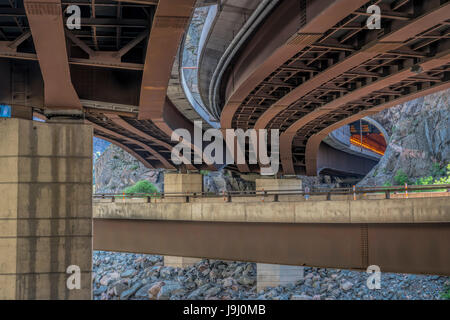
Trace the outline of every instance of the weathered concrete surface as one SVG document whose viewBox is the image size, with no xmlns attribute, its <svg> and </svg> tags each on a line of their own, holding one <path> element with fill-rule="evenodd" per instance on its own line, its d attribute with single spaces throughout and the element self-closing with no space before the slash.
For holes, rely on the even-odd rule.
<svg viewBox="0 0 450 320">
<path fill-rule="evenodd" d="M 257 292 L 267 287 L 275 287 L 281 285 L 285 285 L 289 283 L 294 283 L 299 280 L 303 279 L 304 275 L 304 269 L 303 267 L 283 265 L 271 264 L 257 263 Z"/>
<path fill-rule="evenodd" d="M 0 190 L 2 197 L 0 205 L 0 299 L 91 299 L 92 238 L 92 128 L 83 124 L 51 124 L 12 118 L 14 119 L 0 119 Z M 80 266 L 81 276 L 81 289 L 67 290 L 66 282 L 70 275 L 65 272 L 70 265 Z"/>
<path fill-rule="evenodd" d="M 261 210 L 261 203 L 270 200 L 263 196 L 260 203 L 248 203 L 245 207 L 240 210 L 244 212 L 245 221 L 250 222 L 264 222 L 269 223 L 273 222 L 277 223 L 290 222 L 295 221 L 295 203 L 291 201 L 304 197 L 298 196 L 283 195 L 280 202 L 269 202 L 264 204 L 264 210 Z M 291 266 L 276 264 L 265 264 L 257 263 L 257 291 L 270 286 L 276 286 L 286 284 L 290 282 L 294 282 L 303 278 L 304 268 L 300 266 Z M 302 181 L 296 178 L 278 179 L 269 179 L 255 179 L 255 185 L 256 191 L 268 191 L 268 195 L 272 191 L 277 191 L 302 190 Z M 272 214 L 267 215 L 268 209 Z"/>
<path fill-rule="evenodd" d="M 164 265 L 166 266 L 170 266 L 176 268 L 184 268 L 194 264 L 202 260 L 198 258 L 183 257 L 177 256 L 164 256 Z"/>
<path fill-rule="evenodd" d="M 234 203 L 222 202 L 158 203 L 142 203 L 130 202 L 126 200 L 113 202 L 94 202 L 94 217 L 99 218 L 163 220 L 184 221 L 257 222 L 302 223 L 389 223 L 450 222 L 450 202 L 448 197 L 396 199 L 348 200 L 282 202 L 238 202 Z"/>
<path fill-rule="evenodd" d="M 201 193 L 203 190 L 203 176 L 200 174 L 164 174 L 164 193 L 183 193 L 196 192 Z M 192 209 L 188 204 L 180 203 L 186 200 L 182 198 L 168 198 L 163 201 L 170 202 L 174 202 L 176 203 L 171 203 L 166 207 L 159 208 L 157 215 L 162 219 L 165 219 L 175 217 L 182 219 L 186 216 L 182 215 L 188 213 L 188 217 L 192 213 Z M 196 263 L 202 259 L 177 256 L 164 256 L 164 265 L 168 266 L 184 268 L 185 267 Z"/>
<path fill-rule="evenodd" d="M 302 182 L 300 179 L 292 178 L 288 178 L 284 179 L 256 179 L 255 182 L 256 191 L 269 190 L 275 190 L 279 191 L 283 190 L 297 190 L 297 191 L 302 189 Z"/>
</svg>

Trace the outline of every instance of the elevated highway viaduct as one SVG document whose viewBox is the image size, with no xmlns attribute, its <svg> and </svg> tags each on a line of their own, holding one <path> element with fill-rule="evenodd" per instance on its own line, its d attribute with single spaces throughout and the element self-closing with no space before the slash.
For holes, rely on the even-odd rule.
<svg viewBox="0 0 450 320">
<path fill-rule="evenodd" d="M 268 0 L 263 1 L 157 0 L 118 1 L 114 0 L 0 0 L 0 104 L 11 109 L 11 118 L 0 118 L 0 192 L 3 196 L 0 208 L 0 298 L 34 299 L 91 298 L 92 206 L 92 135 L 98 136 L 123 148 L 149 168 L 162 168 L 184 172 L 218 169 L 217 165 L 192 161 L 204 150 L 191 141 L 182 141 L 194 151 L 185 155 L 182 164 L 172 162 L 171 153 L 179 137 L 174 130 L 182 128 L 193 134 L 195 120 L 205 121 L 204 128 L 237 129 L 280 129 L 280 176 L 303 174 L 316 175 L 324 168 L 338 172 L 350 172 L 349 163 L 360 163 L 359 174 L 368 168 L 364 155 L 335 149 L 322 142 L 333 130 L 390 107 L 449 87 L 449 31 L 450 2 L 445 0 L 316 0 L 312 1 Z M 186 32 L 194 25 L 201 9 L 206 12 L 194 56 L 185 56 Z M 67 290 L 65 282 L 69 265 L 78 265 L 83 281 L 81 290 Z M 381 27 L 374 30 L 366 28 L 367 10 L 371 4 L 381 8 Z M 261 164 L 230 165 L 229 169 L 244 173 L 259 172 Z M 73 16 L 72 5 L 79 7 L 80 20 Z M 31 122 L 33 115 L 46 119 L 45 123 Z M 189 80 L 186 69 L 196 73 Z M 181 193 L 193 186 L 181 185 Z"/>
</svg>

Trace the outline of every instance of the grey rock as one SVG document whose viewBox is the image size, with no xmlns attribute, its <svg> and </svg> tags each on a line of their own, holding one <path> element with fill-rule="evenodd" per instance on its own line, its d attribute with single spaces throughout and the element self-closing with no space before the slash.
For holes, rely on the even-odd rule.
<svg viewBox="0 0 450 320">
<path fill-rule="evenodd" d="M 158 300 L 167 300 L 173 295 L 185 293 L 185 291 L 181 285 L 179 283 L 175 282 L 166 282 L 159 292 L 158 296 Z"/>
<path fill-rule="evenodd" d="M 133 295 L 136 291 L 140 289 L 143 285 L 141 282 L 137 282 L 139 283 L 134 284 L 130 289 L 126 290 L 121 293 L 120 298 L 122 300 L 126 300 Z"/>
</svg>

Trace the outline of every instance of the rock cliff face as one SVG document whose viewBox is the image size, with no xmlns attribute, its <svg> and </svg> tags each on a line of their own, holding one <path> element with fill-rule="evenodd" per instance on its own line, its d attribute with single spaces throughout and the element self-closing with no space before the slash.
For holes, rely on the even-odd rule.
<svg viewBox="0 0 450 320">
<path fill-rule="evenodd" d="M 141 180 L 147 180 L 151 182 L 161 191 L 163 187 L 163 177 L 161 174 L 162 170 L 151 170 L 142 165 L 138 160 L 122 149 L 112 144 L 110 144 L 102 154 L 96 159 L 94 166 L 94 187 L 96 193 L 120 193 L 127 187 L 132 185 Z"/>
<path fill-rule="evenodd" d="M 397 172 L 401 169 L 413 181 L 420 177 L 429 176 L 433 166 L 438 164 L 441 168 L 447 165 L 450 160 L 450 90 L 447 90 L 417 99 L 386 110 L 373 117 L 383 125 L 390 135 L 390 140 L 385 154 L 380 161 L 364 179 L 358 185 L 382 185 L 386 183 L 392 183 Z"/>
<path fill-rule="evenodd" d="M 161 191 L 164 189 L 164 170 L 160 169 L 155 170 L 146 168 L 136 159 L 128 153 L 116 146 L 111 144 L 97 159 L 94 166 L 95 193 L 120 193 L 127 187 L 132 185 L 141 180 L 148 180 Z M 245 180 L 230 172 L 222 170 L 217 172 L 204 172 L 204 192 L 216 192 L 242 190 L 250 190 L 254 189 L 254 182 Z"/>
</svg>

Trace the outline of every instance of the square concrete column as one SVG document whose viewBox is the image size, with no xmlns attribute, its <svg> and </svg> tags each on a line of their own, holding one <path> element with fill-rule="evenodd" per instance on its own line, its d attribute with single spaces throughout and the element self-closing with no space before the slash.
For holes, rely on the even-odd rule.
<svg viewBox="0 0 450 320">
<path fill-rule="evenodd" d="M 52 124 L 14 118 L 0 119 L 0 192 L 2 199 L 0 203 L 0 299 L 91 299 L 92 237 L 92 128 L 84 124 Z"/>
<path fill-rule="evenodd" d="M 294 283 L 303 278 L 304 268 L 300 266 L 292 266 L 273 264 L 269 264 L 257 263 L 257 290 L 258 292 L 266 287 L 274 287 L 280 285 L 285 285 L 289 283 Z M 302 189 L 302 183 L 301 179 L 291 178 L 285 179 L 256 179 L 255 181 L 256 191 L 269 190 L 277 191 L 297 190 Z M 280 196 L 280 203 L 284 199 L 289 200 L 289 196 Z"/>
<path fill-rule="evenodd" d="M 267 287 L 275 287 L 281 285 L 285 285 L 290 283 L 294 283 L 299 280 L 303 279 L 304 275 L 304 269 L 303 267 L 283 265 L 257 263 L 257 292 Z"/>
<path fill-rule="evenodd" d="M 194 192 L 201 193 L 203 190 L 203 177 L 201 174 L 191 173 L 186 174 L 170 173 L 166 173 L 164 176 L 164 193 L 175 193 Z M 170 256 L 164 256 L 164 265 L 167 266 L 178 267 L 183 268 L 196 263 L 202 259 L 186 257 Z M 164 199 L 165 202 L 185 202 L 185 198 L 169 198 Z"/>
<path fill-rule="evenodd" d="M 193 265 L 198 262 L 202 260 L 198 258 L 185 257 L 173 256 L 164 256 L 164 266 L 170 266 L 176 268 L 184 268 Z"/>
<path fill-rule="evenodd" d="M 201 174 L 191 173 L 186 174 L 170 173 L 164 173 L 164 193 L 175 193 L 194 192 L 201 193 L 203 190 L 203 177 Z"/>
<path fill-rule="evenodd" d="M 298 190 L 302 188 L 302 182 L 301 180 L 296 178 L 276 179 L 271 179 L 267 178 L 269 179 L 256 179 L 255 182 L 256 191 L 269 190 L 275 190 L 279 191 L 284 190 Z"/>
</svg>

